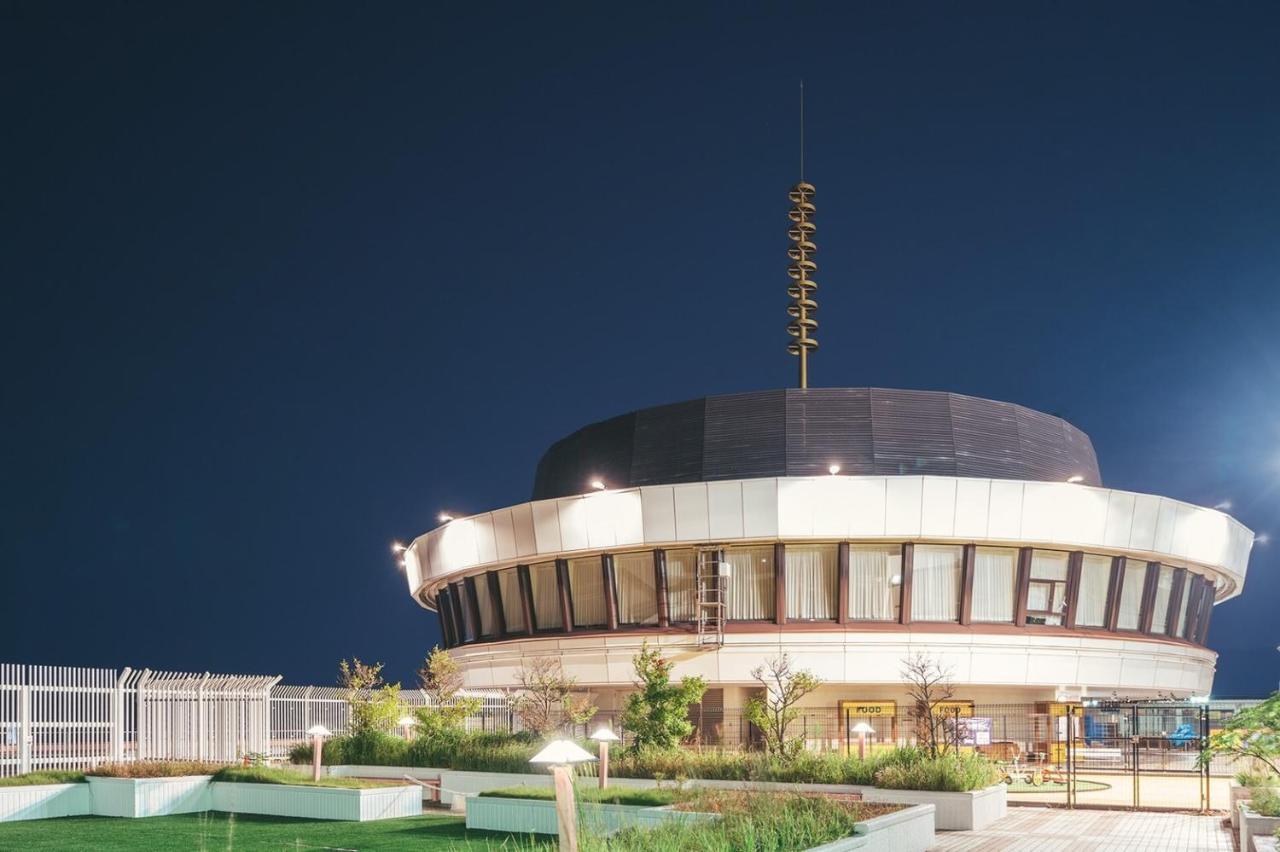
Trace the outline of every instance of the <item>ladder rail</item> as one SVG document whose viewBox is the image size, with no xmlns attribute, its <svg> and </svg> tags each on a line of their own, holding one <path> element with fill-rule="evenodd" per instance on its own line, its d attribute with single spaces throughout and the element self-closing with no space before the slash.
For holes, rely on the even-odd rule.
<svg viewBox="0 0 1280 852">
<path fill-rule="evenodd" d="M 721 647 L 724 643 L 724 632 L 727 604 L 726 598 L 728 577 L 720 548 L 698 551 L 695 572 L 695 598 L 697 610 L 698 643 L 699 647 Z"/>
</svg>

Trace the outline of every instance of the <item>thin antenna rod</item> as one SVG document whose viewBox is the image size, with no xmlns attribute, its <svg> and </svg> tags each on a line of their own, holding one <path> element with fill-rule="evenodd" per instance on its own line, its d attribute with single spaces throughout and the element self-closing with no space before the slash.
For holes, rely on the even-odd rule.
<svg viewBox="0 0 1280 852">
<path fill-rule="evenodd" d="M 805 129 L 804 110 L 804 83 L 802 78 L 800 81 L 799 106 L 799 117 L 800 121 L 799 134 L 800 151 L 799 176 L 803 183 L 804 177 L 805 143 L 804 134 Z"/>
</svg>

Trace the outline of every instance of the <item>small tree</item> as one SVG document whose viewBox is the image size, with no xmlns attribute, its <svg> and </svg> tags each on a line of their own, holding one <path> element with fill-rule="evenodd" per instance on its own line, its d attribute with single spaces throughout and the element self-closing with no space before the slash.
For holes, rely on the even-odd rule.
<svg viewBox="0 0 1280 852">
<path fill-rule="evenodd" d="M 954 698 L 955 691 L 950 668 L 945 667 L 932 657 L 922 654 L 917 654 L 903 660 L 901 674 L 906 685 L 916 724 L 917 741 L 935 758 L 947 749 L 946 719 L 939 709 L 939 705 Z"/>
<path fill-rule="evenodd" d="M 589 703 L 588 697 L 574 694 L 577 684 L 575 679 L 565 674 L 559 659 L 543 657 L 523 662 L 518 677 L 520 691 L 511 701 L 511 706 L 524 728 L 542 736 L 564 724 L 583 724 L 595 715 L 597 708 Z"/>
<path fill-rule="evenodd" d="M 630 750 L 639 751 L 647 748 L 672 749 L 692 733 L 693 727 L 688 718 L 688 706 L 699 701 L 707 688 L 705 680 L 700 677 L 684 677 L 678 685 L 671 684 L 672 662 L 661 655 L 657 649 L 649 649 L 646 641 L 640 653 L 632 659 L 639 691 L 627 696 L 623 718 L 623 726 L 632 736 Z"/>
<path fill-rule="evenodd" d="M 1237 758 L 1251 758 L 1265 767 L 1272 776 L 1280 776 L 1280 692 L 1276 692 L 1260 703 L 1237 711 L 1222 725 L 1221 729 L 1210 736 L 1198 759 L 1201 766 L 1207 766 L 1216 754 L 1227 755 Z"/>
<path fill-rule="evenodd" d="M 807 670 L 796 669 L 786 652 L 779 656 L 757 667 L 750 673 L 763 687 L 763 695 L 750 698 L 746 706 L 747 719 L 764 732 L 767 753 L 786 758 L 794 757 L 803 749 L 804 743 L 800 737 L 790 741 L 787 736 L 788 727 L 800 713 L 798 703 L 821 685 L 822 681 Z"/>
<path fill-rule="evenodd" d="M 414 712 L 417 723 L 416 735 L 426 737 L 434 737 L 461 733 L 465 728 L 466 719 L 479 712 L 481 705 L 480 698 L 460 696 L 463 684 L 461 669 L 456 660 L 446 651 L 436 646 L 431 650 L 417 674 L 421 688 L 430 702 L 427 706 L 416 708 Z"/>
<path fill-rule="evenodd" d="M 342 660 L 339 666 L 339 684 L 347 690 L 345 698 L 349 708 L 348 734 L 355 736 L 373 731 L 386 732 L 392 731 L 405 711 L 400 696 L 400 684 L 386 684 L 382 676 L 383 663 L 365 664 L 357 657 L 350 661 Z"/>
</svg>

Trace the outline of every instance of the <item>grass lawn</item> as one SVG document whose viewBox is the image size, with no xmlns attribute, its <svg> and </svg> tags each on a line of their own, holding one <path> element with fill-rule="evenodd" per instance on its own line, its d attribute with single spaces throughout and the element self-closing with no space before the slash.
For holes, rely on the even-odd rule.
<svg viewBox="0 0 1280 852">
<path fill-rule="evenodd" d="M 214 812 L 210 813 L 136 819 L 100 817 L 73 817 L 0 824 L 0 850 L 52 850 L 91 849 L 97 852 L 122 852 L 126 850 L 204 850 L 220 852 L 246 850 L 393 850 L 410 849 L 425 852 L 487 852 L 491 850 L 552 850 L 553 843 L 531 844 L 528 838 L 465 829 L 462 818 L 443 814 L 362 823 L 333 821 L 320 821 Z"/>
</svg>

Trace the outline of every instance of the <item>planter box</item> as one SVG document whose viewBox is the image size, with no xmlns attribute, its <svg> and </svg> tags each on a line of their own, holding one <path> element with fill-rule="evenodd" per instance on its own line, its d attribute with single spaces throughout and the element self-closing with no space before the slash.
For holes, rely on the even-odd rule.
<svg viewBox="0 0 1280 852">
<path fill-rule="evenodd" d="M 1250 809 L 1247 803 L 1241 802 L 1237 807 L 1239 811 L 1239 852 L 1260 852 L 1256 840 L 1272 837 L 1280 824 L 1280 817 L 1270 817 L 1264 816 Z"/>
<path fill-rule="evenodd" d="M 232 782 L 213 782 L 211 810 L 245 814 L 255 814 L 327 820 L 368 821 L 421 815 L 422 811 L 421 787 L 413 786 L 380 787 L 363 789 Z"/>
<path fill-rule="evenodd" d="M 870 819 L 856 825 L 854 836 L 813 848 L 809 852 L 898 852 L 925 852 L 933 846 L 935 841 L 934 807 L 930 805 L 915 805 L 898 812 Z"/>
<path fill-rule="evenodd" d="M 530 833 L 556 835 L 559 829 L 555 802 L 547 800 L 516 799 L 478 796 L 469 800 L 466 809 L 466 829 L 478 829 L 519 834 Z M 668 821 L 701 821 L 717 819 L 717 815 L 675 810 L 667 806 L 651 807 L 580 802 L 577 806 L 581 826 L 585 829 L 607 835 L 627 827 L 651 828 Z"/>
<path fill-rule="evenodd" d="M 1279 841 L 1273 836 L 1268 837 L 1254 837 L 1253 841 L 1256 852 L 1277 852 L 1278 845 Z"/>
<path fill-rule="evenodd" d="M 35 785 L 0 788 L 0 822 L 29 820 L 71 816 L 89 815 L 92 811 L 92 802 L 88 783 L 71 783 L 67 784 Z"/>
<path fill-rule="evenodd" d="M 937 830 L 983 830 L 1007 815 L 1007 788 L 1003 783 L 980 790 L 964 792 L 939 792 L 887 789 L 874 787 L 864 788 L 863 799 L 869 802 L 908 804 L 932 804 L 936 809 L 934 820 Z"/>
<path fill-rule="evenodd" d="M 125 817 L 147 817 L 207 811 L 211 809 L 210 787 L 212 776 L 187 776 L 171 778 L 153 778 L 135 779 L 88 776 L 88 785 L 92 801 L 92 814 L 102 816 Z"/>
<path fill-rule="evenodd" d="M 1238 803 L 1250 800 L 1252 796 L 1252 792 L 1250 788 L 1240 784 L 1233 779 L 1229 784 L 1229 811 L 1233 829 L 1239 831 L 1239 816 Z"/>
</svg>

